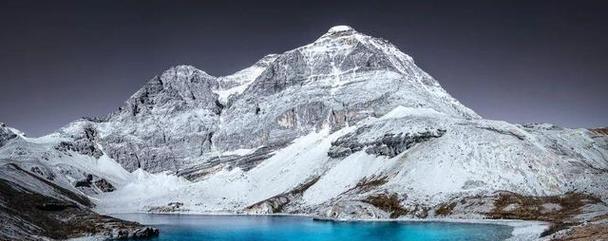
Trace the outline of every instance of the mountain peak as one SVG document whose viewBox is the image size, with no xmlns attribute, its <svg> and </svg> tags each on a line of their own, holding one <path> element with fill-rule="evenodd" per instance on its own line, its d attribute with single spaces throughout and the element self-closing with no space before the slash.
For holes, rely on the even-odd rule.
<svg viewBox="0 0 608 241">
<path fill-rule="evenodd" d="M 328 31 L 328 33 L 344 32 L 349 31 L 355 31 L 352 27 L 345 25 L 338 25 L 331 27 Z"/>
<path fill-rule="evenodd" d="M 187 76 L 198 75 L 207 78 L 212 78 L 214 77 L 210 75 L 204 71 L 197 68 L 191 65 L 176 65 L 166 70 L 161 74 L 161 76 L 165 77 L 163 78 L 168 80 L 172 78 L 176 78 L 178 76 Z"/>
<path fill-rule="evenodd" d="M 338 25 L 332 27 L 316 41 L 322 40 L 321 41 L 329 39 L 335 39 L 344 36 L 353 36 L 358 33 L 355 29 L 349 26 L 345 25 Z"/>
<path fill-rule="evenodd" d="M 0 122 L 0 147 L 4 146 L 4 144 L 5 144 L 10 140 L 17 137 L 18 135 L 12 130 L 15 130 L 5 125 L 4 123 Z"/>
</svg>

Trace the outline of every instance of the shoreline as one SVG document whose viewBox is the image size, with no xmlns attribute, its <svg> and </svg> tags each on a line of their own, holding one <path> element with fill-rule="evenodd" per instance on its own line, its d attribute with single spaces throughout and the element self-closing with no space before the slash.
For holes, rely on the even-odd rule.
<svg viewBox="0 0 608 241">
<path fill-rule="evenodd" d="M 286 213 L 272 214 L 243 214 L 226 212 L 204 213 L 181 212 L 163 213 L 131 212 L 124 212 L 122 213 L 106 213 L 102 214 L 122 219 L 121 215 L 162 215 L 173 216 L 177 215 L 194 216 L 225 216 L 272 217 L 292 217 L 309 218 L 315 222 L 398 222 L 428 222 L 451 223 L 489 224 L 504 225 L 512 228 L 511 237 L 503 241 L 533 241 L 541 239 L 540 234 L 544 231 L 548 229 L 551 223 L 543 221 L 522 220 L 512 219 L 483 219 L 435 218 L 427 218 L 423 219 L 417 218 L 376 219 L 343 219 L 327 218 L 306 214 L 290 214 Z M 143 223 L 141 224 L 147 226 L 155 224 L 148 224 Z"/>
</svg>

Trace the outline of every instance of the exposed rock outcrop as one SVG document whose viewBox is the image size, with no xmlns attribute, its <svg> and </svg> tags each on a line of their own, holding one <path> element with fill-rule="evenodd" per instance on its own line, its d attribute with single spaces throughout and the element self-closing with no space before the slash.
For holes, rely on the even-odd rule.
<svg viewBox="0 0 608 241">
<path fill-rule="evenodd" d="M 85 179 L 76 181 L 74 184 L 74 186 L 85 193 L 92 194 L 100 193 L 105 192 L 111 192 L 115 190 L 116 190 L 114 186 L 104 178 L 101 178 L 91 174 L 87 174 Z"/>
<path fill-rule="evenodd" d="M 94 205 L 88 198 L 68 190 L 25 170 L 14 164 L 8 164 L 0 168 L 0 195 L 0 217 L 3 221 L 0 231 L 0 240 L 40 240 L 40 237 L 44 237 L 61 240 L 89 235 L 102 236 L 110 239 L 147 238 L 158 236 L 158 229 L 143 226 L 139 224 L 97 214 L 89 209 Z M 23 175 L 27 177 L 28 183 L 19 183 L 14 180 L 5 179 L 8 173 L 15 175 Z"/>
<path fill-rule="evenodd" d="M 608 128 L 594 128 L 589 130 L 593 131 L 591 132 L 601 135 L 608 136 Z"/>
<path fill-rule="evenodd" d="M 383 136 L 374 140 L 368 141 L 362 143 L 358 141 L 357 133 L 363 133 L 365 130 L 358 130 L 348 135 L 346 135 L 333 142 L 328 154 L 329 156 L 334 158 L 347 156 L 358 151 L 365 150 L 366 153 L 375 155 L 393 157 L 400 154 L 414 145 L 428 140 L 432 138 L 437 138 L 442 136 L 446 131 L 442 129 L 438 129 L 434 131 L 428 131 L 417 133 L 401 133 L 395 134 L 391 133 L 387 133 Z"/>
<path fill-rule="evenodd" d="M 2 147 L 8 141 L 17 137 L 17 135 L 10 130 L 5 124 L 0 122 L 0 147 Z"/>
<path fill-rule="evenodd" d="M 83 126 L 81 131 L 77 133 L 71 134 L 72 141 L 62 141 L 54 148 L 58 150 L 66 153 L 70 151 L 76 152 L 85 155 L 91 156 L 95 158 L 99 158 L 104 154 L 98 145 L 99 140 L 99 136 L 98 132 L 92 124 L 88 124 Z"/>
</svg>

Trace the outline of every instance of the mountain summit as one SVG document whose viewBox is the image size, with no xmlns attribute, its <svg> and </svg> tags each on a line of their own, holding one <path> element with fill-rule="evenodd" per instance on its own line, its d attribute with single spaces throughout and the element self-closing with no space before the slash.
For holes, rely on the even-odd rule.
<svg viewBox="0 0 608 241">
<path fill-rule="evenodd" d="M 355 31 L 352 27 L 345 25 L 336 25 L 338 26 L 334 26 L 329 29 L 328 32 L 329 33 L 344 32 Z"/>
<path fill-rule="evenodd" d="M 529 219 L 525 214 L 532 210 L 546 221 L 564 211 L 570 223 L 576 215 L 586 213 L 590 217 L 608 212 L 605 203 L 608 199 L 608 137 L 596 131 L 562 128 L 548 124 L 522 125 L 484 119 L 449 95 L 436 80 L 417 66 L 413 59 L 388 41 L 360 33 L 348 26 L 334 26 L 312 43 L 278 54 L 267 55 L 250 67 L 227 76 L 214 77 L 194 67 L 185 65 L 173 67 L 148 81 L 115 112 L 106 118 L 78 120 L 47 136 L 33 139 L 25 137 L 6 127 L 0 130 L 1 177 L 26 186 L 27 181 L 15 167 L 70 191 L 96 198 L 96 211 L 107 213 L 133 212 L 250 213 L 259 214 L 282 213 L 304 214 L 337 219 L 456 217 L 475 217 Z"/>
<path fill-rule="evenodd" d="M 415 65 L 413 59 L 399 50 L 387 41 L 362 34 L 347 26 L 335 26 L 313 43 L 276 55 L 266 56 L 253 66 L 229 76 L 213 77 L 191 66 L 177 66 L 168 70 L 151 80 L 128 100 L 123 107 L 106 122 L 96 124 L 108 132 L 103 145 L 106 153 L 130 171 L 140 168 L 154 172 L 167 170 L 176 171 L 217 157 L 220 152 L 261 147 L 283 147 L 298 137 L 326 126 L 334 131 L 369 117 L 381 116 L 399 106 L 411 108 L 431 109 L 456 118 L 475 119 L 480 117 L 453 98 L 429 75 Z"/>
</svg>

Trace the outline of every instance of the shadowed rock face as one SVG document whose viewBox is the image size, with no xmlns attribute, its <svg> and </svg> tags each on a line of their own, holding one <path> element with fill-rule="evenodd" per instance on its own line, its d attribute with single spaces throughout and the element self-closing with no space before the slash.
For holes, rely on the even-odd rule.
<svg viewBox="0 0 608 241">
<path fill-rule="evenodd" d="M 0 217 L 2 224 L 0 231 L 0 240 L 40 240 L 40 236 L 60 240 L 87 235 L 100 235 L 112 239 L 141 238 L 147 238 L 158 236 L 158 229 L 143 226 L 139 224 L 97 214 L 90 210 L 93 205 L 88 198 L 72 192 L 21 168 L 13 163 L 1 167 L 3 173 L 11 172 L 17 175 L 24 175 L 34 178 L 31 184 L 17 183 L 0 177 Z M 29 189 L 30 185 L 42 189 Z"/>
<path fill-rule="evenodd" d="M 252 214 L 264 214 L 281 213 L 286 211 L 284 208 L 292 202 L 302 197 L 302 194 L 319 180 L 318 176 L 306 181 L 302 184 L 292 190 L 269 198 L 260 202 L 251 205 L 245 209 L 245 212 Z"/>
<path fill-rule="evenodd" d="M 74 184 L 74 187 L 87 194 L 96 194 L 104 192 L 111 192 L 117 189 L 113 186 L 110 182 L 105 179 L 91 174 L 87 174 L 85 179 L 76 181 Z"/>
<path fill-rule="evenodd" d="M 72 141 L 63 141 L 54 147 L 57 150 L 65 153 L 69 155 L 70 151 L 76 152 L 84 155 L 91 156 L 97 158 L 101 157 L 103 154 L 102 150 L 98 147 L 99 139 L 98 133 L 94 126 L 89 124 L 83 127 L 82 131 L 76 134 L 71 136 Z"/>
<path fill-rule="evenodd" d="M 283 143 L 283 145 L 261 147 L 252 153 L 245 155 L 230 155 L 214 157 L 207 161 L 207 162 L 177 171 L 176 174 L 185 178 L 191 181 L 197 181 L 209 175 L 217 172 L 224 168 L 232 169 L 233 168 L 239 168 L 244 171 L 249 171 L 260 163 L 274 155 L 274 152 L 279 150 L 290 143 Z"/>
<path fill-rule="evenodd" d="M 608 135 L 608 128 L 595 128 L 593 129 L 589 129 L 593 132 L 601 135 Z"/>
<path fill-rule="evenodd" d="M 398 155 L 413 146 L 413 145 L 427 141 L 433 138 L 440 138 L 446 131 L 442 129 L 438 129 L 434 131 L 427 131 L 416 133 L 398 133 L 400 134 L 387 133 L 383 136 L 374 140 L 359 142 L 358 139 L 357 133 L 362 134 L 364 130 L 358 130 L 348 135 L 346 135 L 333 142 L 328 154 L 331 157 L 335 158 L 347 156 L 358 151 L 365 150 L 366 153 L 381 156 L 393 157 Z"/>
<path fill-rule="evenodd" d="M 0 122 L 0 147 L 1 147 L 7 142 L 12 139 L 17 137 L 17 135 L 10 130 L 5 124 Z"/>
</svg>

